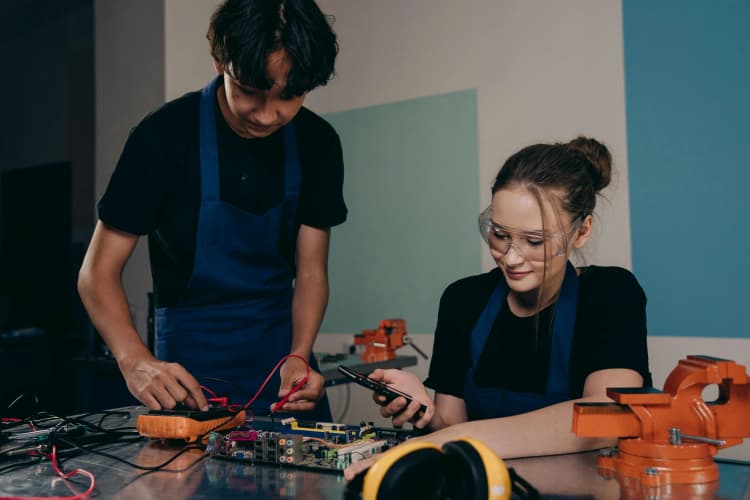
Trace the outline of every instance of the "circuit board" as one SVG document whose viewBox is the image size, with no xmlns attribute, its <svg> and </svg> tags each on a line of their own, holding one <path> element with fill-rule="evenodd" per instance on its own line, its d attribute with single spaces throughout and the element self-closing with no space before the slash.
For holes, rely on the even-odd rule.
<svg viewBox="0 0 750 500">
<path fill-rule="evenodd" d="M 228 432 L 214 432 L 209 435 L 207 450 L 214 458 L 234 460 L 250 463 L 271 464 L 283 467 L 303 468 L 336 473 L 340 473 L 351 464 L 391 448 L 406 440 L 413 435 L 412 431 L 389 428 L 381 428 L 363 422 L 358 425 L 350 425 L 337 423 L 297 421 L 294 417 L 276 421 L 256 419 L 239 429 Z"/>
</svg>

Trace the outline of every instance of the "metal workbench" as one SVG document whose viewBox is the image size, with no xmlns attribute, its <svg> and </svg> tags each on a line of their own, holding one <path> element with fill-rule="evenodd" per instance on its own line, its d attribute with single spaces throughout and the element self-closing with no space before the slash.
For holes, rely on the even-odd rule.
<svg viewBox="0 0 750 500">
<path fill-rule="evenodd" d="M 205 499 L 209 498 L 306 499 L 342 499 L 345 486 L 344 478 L 338 474 L 229 461 L 203 456 L 199 450 L 192 450 L 179 457 L 162 471 L 145 473 L 110 458 L 90 453 L 81 454 L 64 460 L 62 467 L 66 472 L 78 467 L 91 471 L 97 479 L 93 498 L 111 499 Z M 557 498 L 622 498 L 618 481 L 604 479 L 597 474 L 595 452 L 578 454 L 511 460 L 506 462 L 546 496 Z M 0 473 L 0 497 L 49 496 L 71 496 L 71 491 L 64 481 L 59 480 L 47 461 Z M 665 488 L 652 498 L 691 498 L 750 499 L 750 465 L 727 463 L 719 463 L 721 478 L 719 484 L 705 485 L 688 489 Z M 144 466 L 153 466 L 167 460 L 180 450 L 180 446 L 163 444 L 143 438 L 133 443 L 105 445 L 96 449 Z M 126 413 L 107 418 L 105 427 L 110 428 L 134 425 L 136 415 L 146 410 L 142 406 L 124 409 Z M 73 484 L 76 492 L 84 492 L 88 486 L 88 479 L 78 476 Z M 0 459 L 0 470 L 24 456 L 11 459 Z M 0 449 L 7 448 L 7 442 Z"/>
</svg>

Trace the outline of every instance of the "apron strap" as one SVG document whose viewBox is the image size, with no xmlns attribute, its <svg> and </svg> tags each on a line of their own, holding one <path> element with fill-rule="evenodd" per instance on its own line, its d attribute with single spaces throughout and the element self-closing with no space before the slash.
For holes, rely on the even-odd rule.
<svg viewBox="0 0 750 500">
<path fill-rule="evenodd" d="M 572 341 L 575 327 L 578 299 L 579 281 L 575 267 L 569 261 L 566 266 L 566 271 L 560 294 L 555 308 L 553 324 L 553 332 L 547 388 L 547 394 L 569 394 L 569 369 Z"/>
<path fill-rule="evenodd" d="M 576 270 L 572 263 L 567 262 L 565 276 L 558 300 L 555 306 L 553 326 L 553 332 L 547 388 L 547 394 L 569 394 L 569 363 L 576 318 L 579 282 Z M 472 331 L 470 339 L 470 350 L 472 367 L 476 367 L 499 313 L 504 304 L 508 291 L 507 283 L 501 273 L 497 284 Z"/>
<path fill-rule="evenodd" d="M 216 76 L 202 91 L 200 105 L 200 163 L 201 201 L 218 201 L 220 196 L 219 177 L 218 168 L 210 168 L 219 164 L 217 144 L 215 113 L 215 97 L 220 77 Z"/>
<path fill-rule="evenodd" d="M 472 331 L 470 339 L 470 345 L 472 366 L 477 367 L 480 356 L 507 295 L 508 289 L 507 284 L 501 272 L 500 278 L 486 305 Z"/>
</svg>

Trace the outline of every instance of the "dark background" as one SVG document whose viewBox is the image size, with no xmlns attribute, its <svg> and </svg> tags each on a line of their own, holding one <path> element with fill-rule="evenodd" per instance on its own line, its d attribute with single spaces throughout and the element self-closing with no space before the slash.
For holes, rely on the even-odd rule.
<svg viewBox="0 0 750 500">
<path fill-rule="evenodd" d="M 17 417 L 41 410 L 64 414 L 131 403 L 113 361 L 102 356 L 104 349 L 82 306 L 76 290 L 77 274 L 95 223 L 95 131 L 94 0 L 0 0 L 0 56 L 8 69 L 0 83 L 0 190 L 0 415 Z"/>
</svg>

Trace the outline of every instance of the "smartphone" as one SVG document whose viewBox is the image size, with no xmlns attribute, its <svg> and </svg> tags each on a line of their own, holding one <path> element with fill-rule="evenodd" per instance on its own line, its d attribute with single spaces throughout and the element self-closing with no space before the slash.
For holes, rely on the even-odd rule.
<svg viewBox="0 0 750 500">
<path fill-rule="evenodd" d="M 407 404 L 411 403 L 413 399 L 410 395 L 407 394 L 390 387 L 387 385 L 369 378 L 365 375 L 352 369 L 342 365 L 338 365 L 338 370 L 343 374 L 356 383 L 373 391 L 378 394 L 386 396 L 387 402 L 389 402 L 398 397 L 403 397 L 407 400 Z M 421 404 L 418 413 L 424 414 L 428 408 L 423 404 Z"/>
</svg>

